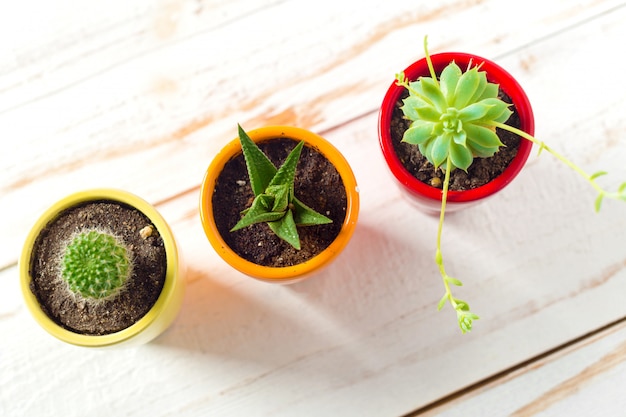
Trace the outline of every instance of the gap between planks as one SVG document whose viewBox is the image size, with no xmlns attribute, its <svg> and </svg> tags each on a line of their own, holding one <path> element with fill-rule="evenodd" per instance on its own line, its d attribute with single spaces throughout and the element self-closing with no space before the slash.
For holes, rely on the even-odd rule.
<svg viewBox="0 0 626 417">
<path fill-rule="evenodd" d="M 592 339 L 605 336 L 613 332 L 617 331 L 622 327 L 626 327 L 626 317 L 621 318 L 546 351 L 477 382 L 444 397 L 427 405 L 406 414 L 402 417 L 416 417 L 422 414 L 435 411 L 439 408 L 449 403 L 471 397 L 482 389 L 491 386 L 495 386 L 502 382 L 506 382 L 514 374 L 539 363 L 543 361 L 548 362 L 568 353 L 576 350 L 593 341 Z"/>
</svg>

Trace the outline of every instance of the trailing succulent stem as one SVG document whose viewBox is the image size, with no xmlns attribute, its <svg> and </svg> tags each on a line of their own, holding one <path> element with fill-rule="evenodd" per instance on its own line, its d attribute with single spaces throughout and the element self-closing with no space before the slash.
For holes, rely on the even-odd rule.
<svg viewBox="0 0 626 417">
<path fill-rule="evenodd" d="M 448 301 L 456 311 L 459 327 L 463 333 L 472 330 L 473 320 L 480 318 L 471 312 L 468 303 L 452 296 L 451 285 L 462 286 L 461 280 L 450 277 L 445 270 L 441 249 L 441 238 L 451 172 L 456 169 L 467 170 L 476 157 L 492 157 L 503 145 L 496 133 L 496 128 L 507 130 L 538 145 L 540 153 L 544 149 L 586 179 L 598 193 L 595 204 L 597 212 L 603 200 L 609 198 L 626 201 L 626 182 L 622 184 L 616 192 L 608 192 L 597 184 L 596 179 L 607 173 L 603 171 L 590 175 L 569 160 L 529 134 L 506 124 L 512 113 L 508 104 L 498 98 L 499 85 L 488 82 L 486 74 L 479 66 L 470 66 L 465 72 L 453 62 L 448 63 L 437 79 L 427 46 L 427 38 L 424 38 L 424 47 L 430 77 L 421 77 L 415 81 L 408 80 L 403 73 L 396 74 L 396 84 L 408 90 L 409 96 L 403 100 L 403 116 L 412 122 L 404 134 L 403 141 L 418 146 L 420 151 L 436 169 L 441 169 L 445 172 L 435 258 L 443 280 L 445 291 L 437 306 L 440 310 Z"/>
<path fill-rule="evenodd" d="M 242 212 L 243 217 L 239 221 L 231 230 L 231 232 L 241 229 L 256 223 L 266 223 L 275 234 L 299 251 L 301 247 L 297 226 L 304 226 L 325 224 L 332 223 L 331 219 L 313 210 L 297 199 L 294 194 L 294 186 L 296 170 L 304 142 L 299 142 L 287 157 L 282 166 L 278 170 L 267 157 L 250 138 L 240 125 L 238 126 L 239 136 L 249 176 L 251 187 L 255 197 L 250 207 Z"/>
<path fill-rule="evenodd" d="M 450 181 L 450 174 L 452 170 L 452 163 L 450 158 L 447 158 L 446 167 L 443 186 L 442 203 L 440 214 L 440 219 L 438 227 L 437 242 L 437 247 L 435 259 L 444 283 L 445 292 L 438 304 L 438 310 L 442 309 L 447 301 L 456 310 L 459 327 L 464 334 L 472 329 L 473 320 L 479 319 L 478 316 L 470 311 L 468 303 L 453 296 L 450 285 L 458 286 L 462 286 L 462 282 L 457 279 L 450 276 L 446 273 L 443 261 L 443 257 L 441 251 L 441 238 L 447 200 L 447 194 Z"/>
<path fill-rule="evenodd" d="M 112 235 L 94 230 L 78 233 L 69 243 L 64 252 L 61 265 L 61 275 L 73 293 L 79 294 L 86 299 L 101 300 L 115 296 L 123 287 L 129 277 L 131 266 L 127 249 Z"/>
<path fill-rule="evenodd" d="M 598 193 L 595 202 L 595 209 L 597 213 L 600 209 L 602 203 L 605 198 L 626 201 L 626 182 L 621 183 L 617 191 L 610 192 L 602 187 L 597 183 L 596 179 L 602 176 L 607 175 L 607 171 L 599 171 L 593 174 L 589 174 L 577 165 L 550 147 L 544 142 L 537 139 L 523 131 L 502 123 L 493 123 L 494 127 L 504 129 L 516 134 L 530 141 L 539 146 L 538 154 L 545 150 L 585 179 Z"/>
</svg>

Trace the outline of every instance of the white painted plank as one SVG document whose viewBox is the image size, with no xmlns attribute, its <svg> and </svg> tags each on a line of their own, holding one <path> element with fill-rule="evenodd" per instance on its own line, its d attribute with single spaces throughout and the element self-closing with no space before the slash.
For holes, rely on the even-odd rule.
<svg viewBox="0 0 626 417">
<path fill-rule="evenodd" d="M 349 118 L 375 109 L 389 80 L 369 63 L 373 82 L 362 95 L 347 91 L 317 101 L 332 88 L 331 77 L 313 75 L 302 87 L 296 82 L 232 116 L 207 121 L 192 102 L 177 117 L 158 119 L 168 111 L 151 113 L 143 122 L 117 125 L 106 134 L 106 120 L 131 120 L 154 102 L 141 99 L 119 111 L 112 108 L 72 129 L 66 120 L 57 122 L 54 140 L 63 140 L 91 157 L 89 165 L 69 153 L 66 170 L 48 163 L 49 155 L 36 153 L 48 175 L 2 193 L 2 214 L 20 211 L 20 219 L 2 225 L 4 248 L 13 249 L 13 241 L 42 202 L 76 187 L 107 183 L 136 191 L 155 201 L 190 190 L 158 206 L 173 225 L 190 268 L 190 285 L 180 317 L 171 329 L 152 344 L 136 349 L 107 352 L 84 351 L 59 344 L 38 330 L 19 301 L 15 267 L 0 271 L 0 333 L 7 336 L 0 344 L 0 415 L 38 415 L 49 409 L 55 415 L 273 415 L 397 415 L 416 409 L 625 315 L 620 296 L 626 289 L 623 237 L 613 231 L 625 228 L 624 206 L 609 201 L 600 216 L 592 212 L 593 191 L 548 156 L 534 157 L 517 181 L 489 203 L 449 217 L 444 232 L 444 248 L 450 271 L 467 283 L 461 292 L 482 317 L 471 334 L 460 336 L 450 311 L 436 312 L 435 304 L 442 290 L 433 260 L 436 220 L 411 210 L 385 172 L 376 143 L 376 113 L 345 123 Z M 318 129 L 342 125 L 324 133 L 352 162 L 363 196 L 360 224 L 350 245 L 331 267 L 313 279 L 293 286 L 277 287 L 255 282 L 228 269 L 214 253 L 202 233 L 197 215 L 197 186 L 212 154 L 228 139 L 237 116 L 260 123 L 275 117 Z M 538 18 L 527 37 L 516 34 L 500 45 L 489 35 L 452 43 L 458 46 L 474 44 L 485 46 L 483 55 L 501 55 L 499 62 L 518 76 L 527 89 L 537 113 L 537 133 L 589 169 L 606 168 L 613 174 L 607 181 L 624 178 L 625 144 L 612 134 L 596 133 L 624 131 L 624 86 L 619 78 L 609 86 L 614 93 L 607 102 L 605 89 L 584 88 L 587 113 L 578 105 L 581 91 L 570 87 L 580 81 L 581 73 L 566 74 L 562 71 L 586 56 L 605 53 L 606 78 L 619 60 L 608 52 L 618 49 L 625 32 L 623 7 L 561 33 L 562 28 L 618 3 L 556 3 L 563 8 Z M 97 79 L 105 86 L 122 76 L 114 69 L 90 81 L 37 100 L 10 113 L 67 100 L 96 89 Z M 396 28 L 332 70 L 343 81 L 359 65 L 392 44 Z M 488 2 L 458 11 L 465 17 L 498 10 L 500 2 Z M 404 52 L 388 50 L 389 64 L 389 74 L 406 65 Z M 298 111 L 265 114 L 275 96 Z M 287 99 L 286 90 L 319 94 L 310 100 Z M 330 110 L 356 96 L 354 113 Z M 89 145 L 77 144 L 80 130 L 99 138 Z M 166 103 L 169 110 L 184 102 L 190 90 Z M 131 143 L 108 139 L 131 132 Z M 310 110 L 320 110 L 318 119 L 302 119 Z M 186 115 L 199 117 L 195 124 L 184 124 Z M 421 25 L 408 25 L 421 40 Z M 30 392 L 37 380 L 41 384 L 36 398 Z M 436 12 L 432 9 L 433 23 L 445 21 Z M 99 160 L 96 149 L 112 153 Z M 533 44 L 513 52 L 511 45 Z M 341 20 L 358 22 L 345 12 Z M 532 43 L 550 32 L 555 36 Z M 81 408 L 71 401 L 79 394 Z M 138 404 L 128 399 L 143 398 Z"/>
<path fill-rule="evenodd" d="M 182 313 L 170 331 L 150 345 L 131 351 L 98 353 L 62 346 L 38 330 L 17 302 L 4 314 L 2 333 L 16 335 L 3 349 L 3 357 L 12 358 L 6 374 L 15 386 L 26 386 L 48 373 L 59 375 L 45 381 L 43 396 L 34 403 L 10 389 L 11 398 L 21 398 L 27 416 L 44 406 L 69 416 L 81 414 L 70 409 L 70 396 L 62 388 L 79 382 L 83 388 L 93 374 L 98 376 L 100 392 L 78 389 L 91 403 L 84 405 L 91 413 L 141 415 L 147 411 L 156 415 L 237 415 L 252 410 L 262 415 L 314 415 L 321 412 L 348 415 L 398 415 L 482 379 L 577 335 L 585 327 L 593 328 L 624 312 L 618 298 L 626 289 L 625 275 L 597 262 L 596 269 L 607 269 L 604 277 L 588 271 L 570 274 L 583 266 L 567 258 L 559 259 L 552 268 L 568 272 L 580 291 L 551 289 L 548 283 L 552 271 L 533 268 L 527 276 L 523 268 L 530 260 L 544 264 L 551 260 L 527 249 L 518 260 L 512 258 L 516 247 L 500 248 L 508 269 L 513 271 L 507 276 L 509 291 L 499 290 L 494 270 L 486 282 L 472 279 L 486 272 L 484 260 L 462 260 L 469 265 L 465 292 L 479 307 L 483 318 L 471 335 L 459 336 L 447 311 L 437 313 L 434 306 L 441 288 L 432 261 L 435 220 L 409 210 L 400 220 L 397 213 L 365 209 L 353 242 L 335 264 L 315 279 L 285 288 L 254 282 L 228 269 L 214 254 L 203 235 L 192 207 L 197 196 L 192 192 L 161 208 L 165 217 L 172 222 L 191 270 L 189 288 Z M 392 187 L 388 177 L 361 184 L 364 207 L 378 207 L 373 190 Z M 535 238 L 530 230 L 518 238 L 544 249 L 556 241 L 555 251 L 569 247 L 566 240 Z M 150 405 L 125 407 L 127 392 L 123 381 L 129 381 L 134 394 L 145 395 Z M 394 219 L 401 229 L 409 230 L 420 224 L 421 234 L 407 236 L 385 226 Z M 467 227 L 477 228 L 486 214 L 478 207 L 479 216 L 464 216 Z M 364 164 L 374 148 L 375 144 L 363 147 L 353 156 Z M 487 235 L 481 245 L 497 248 L 502 236 Z M 76 357 L 81 374 L 79 378 L 63 358 Z M 363 136 L 375 120 L 374 116 L 358 122 Z M 0 290 L 10 300 L 18 299 L 17 286 Z M 14 270 L 0 275 L 0 284 L 16 281 Z M 365 411 L 354 404 L 357 398 L 369 398 Z M 535 186 L 530 174 L 519 180 Z M 395 191 L 390 200 L 403 205 Z M 342 129 L 329 133 L 329 138 L 343 134 Z M 382 162 L 371 160 L 371 170 Z M 363 138 L 357 135 L 349 139 L 358 142 Z M 417 265 L 423 272 L 410 273 Z M 456 235 L 450 226 L 446 236 Z M 532 169 L 547 164 L 538 161 Z M 613 295 L 605 307 L 607 293 Z M 389 263 L 379 260 L 388 256 Z"/>
<path fill-rule="evenodd" d="M 418 414 L 425 417 L 449 417 L 473 415 L 485 415 L 519 417 L 534 416 L 539 417 L 566 416 L 618 416 L 623 414 L 626 404 L 622 388 L 626 382 L 626 326 L 623 322 L 602 332 L 521 368 L 441 406 Z"/>
<path fill-rule="evenodd" d="M 393 74 L 421 55 L 421 38 L 430 33 L 433 52 L 448 48 L 474 51 L 488 57 L 511 55 L 519 48 L 623 4 L 608 0 L 601 2 L 558 1 L 532 8 L 528 3 L 514 13 L 527 17 L 510 21 L 497 19 L 492 27 L 476 24 L 488 16 L 500 16 L 512 7 L 493 0 L 479 4 L 451 1 L 416 5 L 414 1 L 374 2 L 334 2 L 330 5 L 297 1 L 271 3 L 246 1 L 192 5 L 186 2 L 125 2 L 108 4 L 105 11 L 53 1 L 37 8 L 36 2 L 21 2 L 2 15 L 8 25 L 0 25 L 8 53 L 4 57 L 0 93 L 0 127 L 11 150 L 0 155 L 0 209 L 5 220 L 17 209 L 20 217 L 0 223 L 0 266 L 14 263 L 20 240 L 35 217 L 51 202 L 79 188 L 107 185 L 130 189 L 155 202 L 197 185 L 211 156 L 233 135 L 237 121 L 251 128 L 269 123 L 293 124 L 318 131 L 333 127 L 377 108 Z M 167 36 L 160 36 L 159 24 L 174 20 Z M 537 66 L 526 63 L 531 77 Z M 406 48 L 407 40 L 415 40 L 415 47 Z"/>
</svg>

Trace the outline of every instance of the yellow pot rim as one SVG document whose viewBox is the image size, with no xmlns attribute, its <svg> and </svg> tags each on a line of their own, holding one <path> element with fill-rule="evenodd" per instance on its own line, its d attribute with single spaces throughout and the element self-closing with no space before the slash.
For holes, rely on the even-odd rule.
<svg viewBox="0 0 626 417">
<path fill-rule="evenodd" d="M 359 194 L 355 177 L 346 159 L 332 144 L 320 136 L 304 129 L 288 126 L 268 126 L 247 132 L 251 139 L 257 143 L 271 139 L 283 137 L 299 140 L 304 140 L 306 145 L 313 147 L 321 153 L 334 164 L 340 175 L 346 191 L 347 199 L 346 215 L 340 231 L 335 240 L 323 251 L 314 257 L 302 263 L 287 267 L 269 267 L 256 264 L 242 258 L 230 249 L 219 233 L 213 217 L 212 196 L 215 183 L 225 164 L 233 157 L 242 152 L 238 137 L 232 140 L 213 159 L 206 172 L 201 186 L 200 201 L 200 217 L 206 235 L 211 245 L 222 258 L 235 269 L 249 276 L 266 281 L 281 283 L 297 280 L 318 270 L 329 263 L 344 249 L 353 234 L 357 221 L 359 209 Z"/>
<path fill-rule="evenodd" d="M 57 338 L 71 344 L 87 347 L 102 347 L 116 345 L 127 341 L 147 329 L 159 316 L 174 295 L 179 257 L 177 246 L 172 232 L 168 224 L 156 209 L 150 204 L 136 195 L 122 190 L 102 188 L 82 191 L 67 196 L 49 207 L 38 219 L 28 234 L 21 253 L 19 264 L 21 290 L 27 307 L 40 326 Z M 30 289 L 30 265 L 33 246 L 42 229 L 50 222 L 57 218 L 62 211 L 85 202 L 107 200 L 123 203 L 137 209 L 147 216 L 155 226 L 163 240 L 166 252 L 167 265 L 164 286 L 154 306 L 139 320 L 129 327 L 118 332 L 105 335 L 87 335 L 76 333 L 64 328 L 52 320 L 41 308 L 37 299 Z"/>
</svg>

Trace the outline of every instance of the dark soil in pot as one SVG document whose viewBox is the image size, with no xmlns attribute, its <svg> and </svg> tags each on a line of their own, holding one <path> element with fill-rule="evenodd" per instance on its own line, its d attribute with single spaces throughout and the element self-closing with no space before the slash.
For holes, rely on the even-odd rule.
<svg viewBox="0 0 626 417">
<path fill-rule="evenodd" d="M 338 172 L 326 157 L 312 147 L 304 146 L 296 171 L 295 196 L 301 201 L 316 211 L 329 217 L 334 222 L 324 225 L 298 227 L 301 244 L 301 249 L 297 250 L 276 236 L 264 222 L 233 232 L 229 231 L 241 217 L 241 211 L 249 207 L 254 197 L 249 183 L 249 179 L 243 155 L 239 154 L 227 162 L 217 180 L 212 200 L 216 225 L 222 237 L 231 249 L 244 259 L 264 266 L 283 267 L 299 264 L 319 254 L 333 242 L 339 233 L 346 215 L 347 199 L 345 188 Z M 279 138 L 258 143 L 259 147 L 278 168 L 283 163 L 289 153 L 298 142 L 288 138 Z"/>
<path fill-rule="evenodd" d="M 521 139 L 515 134 L 499 129 L 495 130 L 504 146 L 491 158 L 475 158 L 467 172 L 460 169 L 452 170 L 449 189 L 456 191 L 461 191 L 479 187 L 498 177 L 506 169 L 517 153 Z M 404 118 L 401 108 L 403 99 L 409 95 L 406 91 L 394 109 L 391 122 L 391 135 L 395 151 L 403 165 L 414 177 L 428 185 L 442 188 L 444 174 L 441 169 L 436 169 L 419 151 L 418 146 L 402 142 L 403 134 L 410 126 L 411 121 Z M 506 123 L 517 128 L 521 126 L 519 118 L 514 106 L 510 106 L 513 113 Z M 499 98 L 508 103 L 512 102 L 508 95 L 500 91 Z"/>
<path fill-rule="evenodd" d="M 92 335 L 103 335 L 117 332 L 130 326 L 143 317 L 152 307 L 158 298 L 164 285 L 167 264 L 164 244 L 155 227 L 145 215 L 136 209 L 120 203 L 111 201 L 99 201 L 82 204 L 66 210 L 44 228 L 36 241 L 31 260 L 31 288 L 46 314 L 60 325 L 76 333 Z M 131 274 L 124 289 L 113 298 L 99 301 L 88 301 L 70 292 L 60 274 L 60 262 L 64 245 L 77 233 L 86 229 L 95 229 L 107 232 L 118 237 L 130 251 L 133 266 Z M 139 232 L 146 226 L 152 226 L 152 234 L 144 239 Z"/>
</svg>

